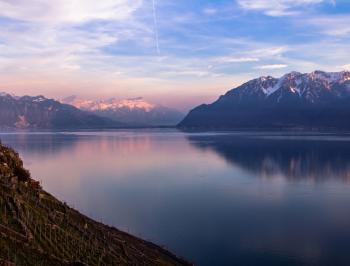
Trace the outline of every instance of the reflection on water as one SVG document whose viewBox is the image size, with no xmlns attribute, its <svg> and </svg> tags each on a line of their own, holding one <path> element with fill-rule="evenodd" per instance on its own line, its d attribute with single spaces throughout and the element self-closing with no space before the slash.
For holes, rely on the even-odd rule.
<svg viewBox="0 0 350 266">
<path fill-rule="evenodd" d="M 230 163 L 246 169 L 248 171 L 253 171 L 255 175 L 263 177 L 271 178 L 275 176 L 282 176 L 289 179 L 308 179 L 317 181 L 326 180 L 333 178 L 341 179 L 345 182 L 350 182 L 350 138 L 346 137 L 328 136 L 322 136 L 306 137 L 298 136 L 294 137 L 288 136 L 283 137 L 279 136 L 269 137 L 262 135 L 240 136 L 223 135 L 214 137 L 206 135 L 193 136 L 189 135 L 188 138 L 193 145 L 204 150 L 209 149 L 218 153 Z"/>
<path fill-rule="evenodd" d="M 348 209 L 350 202 L 349 165 L 350 161 L 350 140 L 347 136 L 317 135 L 286 136 L 267 134 L 236 133 L 224 134 L 191 134 L 168 130 L 125 131 L 105 132 L 37 133 L 0 134 L 1 140 L 17 149 L 34 176 L 42 181 L 44 188 L 66 202 L 88 215 L 162 245 L 200 265 L 350 265 L 348 246 L 350 239 L 350 213 Z"/>
<path fill-rule="evenodd" d="M 62 151 L 66 152 L 69 150 L 74 150 L 74 147 L 81 137 L 73 134 L 65 134 L 59 133 L 55 134 L 45 133 L 24 133 L 20 134 L 12 133 L 8 133 L 6 134 L 0 135 L 0 139 L 4 142 L 14 146 L 24 153 L 35 154 L 39 156 L 49 155 L 51 156 Z"/>
</svg>

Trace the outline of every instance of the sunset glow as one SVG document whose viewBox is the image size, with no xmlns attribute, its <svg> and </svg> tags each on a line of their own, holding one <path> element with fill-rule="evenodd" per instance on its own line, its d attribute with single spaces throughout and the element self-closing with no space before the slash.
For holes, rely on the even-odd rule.
<svg viewBox="0 0 350 266">
<path fill-rule="evenodd" d="M 48 97 L 60 98 L 74 94 L 90 99 L 114 97 L 120 99 L 142 97 L 154 103 L 167 105 L 185 111 L 202 102 L 210 102 L 229 89 L 243 82 L 261 75 L 279 76 L 290 71 L 310 72 L 316 69 L 335 71 L 349 69 L 350 60 L 348 50 L 350 28 L 349 17 L 350 5 L 348 1 L 314 0 L 282 0 L 266 1 L 260 0 L 178 1 L 124 0 L 93 1 L 89 0 L 18 0 L 14 1 L 0 0 L 0 89 L 9 93 L 37 95 L 42 94 Z"/>
</svg>

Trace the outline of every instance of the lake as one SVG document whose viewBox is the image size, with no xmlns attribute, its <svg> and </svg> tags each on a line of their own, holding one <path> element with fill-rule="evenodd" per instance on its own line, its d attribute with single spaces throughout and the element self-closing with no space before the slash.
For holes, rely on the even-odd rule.
<svg viewBox="0 0 350 266">
<path fill-rule="evenodd" d="M 195 263 L 203 266 L 248 265 L 350 265 L 350 135 L 342 135 L 306 133 L 301 134 L 258 132 L 185 133 L 172 129 L 142 129 L 96 132 L 60 132 L 4 133 L 0 134 L 2 142 L 18 150 L 33 177 L 41 181 L 44 189 L 90 217 L 161 245 Z"/>
</svg>

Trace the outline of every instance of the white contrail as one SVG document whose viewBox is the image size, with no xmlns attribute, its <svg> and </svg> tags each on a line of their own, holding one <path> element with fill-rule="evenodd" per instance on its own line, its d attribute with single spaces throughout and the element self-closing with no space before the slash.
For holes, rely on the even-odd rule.
<svg viewBox="0 0 350 266">
<path fill-rule="evenodd" d="M 158 25 L 157 21 L 156 6 L 156 0 L 152 0 L 153 4 L 153 13 L 154 27 L 155 35 L 156 49 L 158 56 L 160 53 L 159 45 L 158 32 Z"/>
</svg>

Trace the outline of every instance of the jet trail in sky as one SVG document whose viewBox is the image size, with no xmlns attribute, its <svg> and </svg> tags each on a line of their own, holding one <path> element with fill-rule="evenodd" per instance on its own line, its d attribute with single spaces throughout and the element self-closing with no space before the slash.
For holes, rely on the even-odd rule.
<svg viewBox="0 0 350 266">
<path fill-rule="evenodd" d="M 158 56 L 160 53 L 159 45 L 158 30 L 157 16 L 156 11 L 156 0 L 152 0 L 153 2 L 153 13 L 154 27 L 155 35 L 156 49 Z"/>
</svg>

